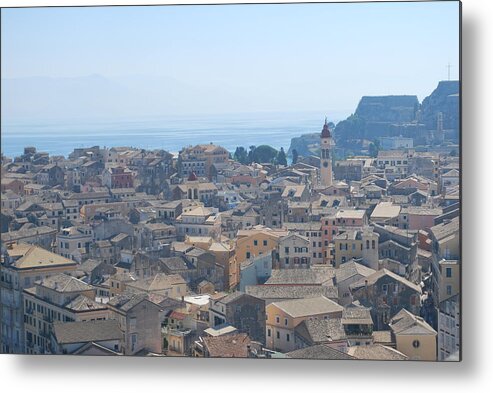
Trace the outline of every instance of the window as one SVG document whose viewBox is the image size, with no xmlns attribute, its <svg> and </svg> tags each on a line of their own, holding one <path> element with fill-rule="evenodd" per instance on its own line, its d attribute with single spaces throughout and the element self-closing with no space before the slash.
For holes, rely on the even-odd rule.
<svg viewBox="0 0 493 393">
<path fill-rule="evenodd" d="M 258 246 L 258 240 L 254 240 L 254 246 Z"/>
<path fill-rule="evenodd" d="M 269 329 L 271 328 L 267 329 L 267 336 L 270 337 L 271 337 L 271 329 Z"/>
<path fill-rule="evenodd" d="M 288 324 L 288 319 L 286 318 L 284 318 L 284 325 L 287 326 Z"/>
<path fill-rule="evenodd" d="M 278 316 L 276 316 L 276 323 L 280 323 L 280 317 Z"/>
<path fill-rule="evenodd" d="M 446 289 L 447 295 L 451 295 L 452 293 L 452 287 L 451 285 L 447 285 Z"/>
<path fill-rule="evenodd" d="M 276 338 L 279 339 L 280 339 L 280 333 L 278 330 L 276 333 Z"/>
<path fill-rule="evenodd" d="M 263 240 L 263 246 L 267 246 L 267 240 Z"/>
<path fill-rule="evenodd" d="M 414 340 L 412 343 L 413 347 L 415 348 L 419 348 L 420 346 L 420 341 L 418 340 Z"/>
<path fill-rule="evenodd" d="M 288 343 L 290 340 L 290 334 L 286 334 L 286 339 Z"/>
<path fill-rule="evenodd" d="M 388 286 L 387 284 L 383 284 L 382 287 L 382 292 L 385 294 L 387 294 Z"/>
<path fill-rule="evenodd" d="M 250 252 L 246 252 L 246 258 L 249 259 L 250 259 L 251 255 L 251 253 Z"/>
<path fill-rule="evenodd" d="M 289 254 L 289 247 L 285 247 L 285 253 L 288 254 Z"/>
<path fill-rule="evenodd" d="M 451 278 L 452 276 L 452 268 L 448 267 L 446 269 L 446 276 L 447 278 Z"/>
</svg>

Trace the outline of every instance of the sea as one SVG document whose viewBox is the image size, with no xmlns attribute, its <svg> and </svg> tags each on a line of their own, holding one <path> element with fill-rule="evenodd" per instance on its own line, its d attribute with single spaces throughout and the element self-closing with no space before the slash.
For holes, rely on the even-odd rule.
<svg viewBox="0 0 493 393">
<path fill-rule="evenodd" d="M 14 157 L 23 153 L 24 147 L 33 145 L 39 151 L 47 152 L 51 155 L 68 155 L 76 148 L 89 147 L 97 145 L 101 147 L 128 146 L 149 149 L 163 149 L 176 154 L 185 146 L 213 143 L 224 147 L 233 153 L 237 146 L 249 147 L 265 144 L 280 150 L 282 146 L 287 152 L 292 138 L 308 133 L 320 132 L 326 115 L 330 121 L 336 123 L 346 117 L 347 113 L 334 111 L 328 112 L 314 111 L 312 112 L 281 112 L 211 115 L 162 116 L 88 120 L 33 120 L 1 121 L 1 152 L 8 157 Z"/>
</svg>

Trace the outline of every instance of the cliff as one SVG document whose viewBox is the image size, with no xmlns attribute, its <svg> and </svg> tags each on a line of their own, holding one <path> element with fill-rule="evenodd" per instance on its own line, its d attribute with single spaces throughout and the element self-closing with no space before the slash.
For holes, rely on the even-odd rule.
<svg viewBox="0 0 493 393">
<path fill-rule="evenodd" d="M 311 133 L 309 134 L 304 134 L 299 137 L 292 138 L 290 146 L 288 152 L 288 156 L 292 158 L 292 152 L 295 148 L 299 156 L 307 157 L 311 155 L 319 155 L 320 133 Z"/>
<path fill-rule="evenodd" d="M 415 145 L 423 145 L 429 143 L 429 135 L 431 130 L 436 130 L 438 113 L 443 112 L 443 126 L 446 131 L 446 140 L 457 142 L 460 121 L 459 104 L 459 81 L 441 81 L 433 92 L 420 103 L 416 95 L 363 96 L 359 102 L 354 114 L 337 124 L 333 134 L 338 148 L 344 151 L 361 151 L 361 146 L 364 141 L 372 141 L 385 136 L 401 136 L 414 138 Z M 288 153 L 290 157 L 294 148 L 303 156 L 318 154 L 319 148 L 319 133 L 307 134 L 292 139 Z"/>
<path fill-rule="evenodd" d="M 356 110 L 355 115 L 364 119 L 368 125 L 368 123 L 405 123 L 413 121 L 416 117 L 416 113 L 419 107 L 419 102 L 417 96 L 409 95 L 400 95 L 398 96 L 365 96 L 361 98 Z"/>
<path fill-rule="evenodd" d="M 443 128 L 446 129 L 458 132 L 460 126 L 459 95 L 459 81 L 441 81 L 431 95 L 424 99 L 421 106 L 420 121 L 430 130 L 435 130 L 437 127 L 437 114 L 442 111 L 443 117 Z"/>
</svg>

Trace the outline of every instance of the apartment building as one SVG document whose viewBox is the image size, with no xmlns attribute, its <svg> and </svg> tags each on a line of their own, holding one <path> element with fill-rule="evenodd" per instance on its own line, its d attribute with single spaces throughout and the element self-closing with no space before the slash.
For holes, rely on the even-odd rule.
<svg viewBox="0 0 493 393">
<path fill-rule="evenodd" d="M 0 303 L 1 331 L 2 353 L 24 353 L 25 347 L 23 300 L 23 289 L 32 287 L 35 282 L 56 274 L 76 270 L 76 262 L 33 245 L 22 244 L 8 244 L 2 254 L 0 270 L 0 284 L 1 292 Z"/>
<path fill-rule="evenodd" d="M 23 300 L 25 335 L 25 352 L 31 354 L 39 354 L 52 353 L 51 342 L 51 335 L 53 331 L 53 323 L 60 322 L 102 320 L 108 319 L 110 314 L 106 305 L 95 302 L 96 289 L 90 285 L 74 277 L 62 273 L 37 280 L 33 287 L 24 289 L 23 294 Z"/>
</svg>

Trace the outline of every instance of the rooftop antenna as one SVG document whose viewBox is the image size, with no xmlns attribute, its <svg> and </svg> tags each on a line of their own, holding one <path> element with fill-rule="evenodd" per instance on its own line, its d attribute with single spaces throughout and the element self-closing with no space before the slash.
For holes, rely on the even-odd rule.
<svg viewBox="0 0 493 393">
<path fill-rule="evenodd" d="M 450 81 L 450 72 L 452 65 L 449 63 L 451 62 L 449 62 L 446 67 L 447 67 L 448 71 L 448 81 Z"/>
</svg>

